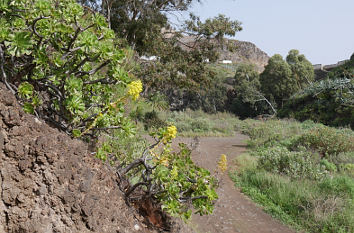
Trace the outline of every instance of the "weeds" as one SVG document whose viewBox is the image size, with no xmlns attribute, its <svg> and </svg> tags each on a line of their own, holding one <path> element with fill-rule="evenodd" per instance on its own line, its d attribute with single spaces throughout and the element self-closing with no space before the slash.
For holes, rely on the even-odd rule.
<svg viewBox="0 0 354 233">
<path fill-rule="evenodd" d="M 238 127 L 242 132 L 250 136 L 249 144 L 251 152 L 238 157 L 235 162 L 237 166 L 235 172 L 230 175 L 239 187 L 256 202 L 264 206 L 265 211 L 277 218 L 299 230 L 311 232 L 354 232 L 354 221 L 353 217 L 354 205 L 353 199 L 354 195 L 353 163 L 354 157 L 354 132 L 348 129 L 337 129 L 328 127 L 309 121 L 302 123 L 291 121 L 270 120 L 265 122 L 250 120 L 246 120 Z"/>
</svg>

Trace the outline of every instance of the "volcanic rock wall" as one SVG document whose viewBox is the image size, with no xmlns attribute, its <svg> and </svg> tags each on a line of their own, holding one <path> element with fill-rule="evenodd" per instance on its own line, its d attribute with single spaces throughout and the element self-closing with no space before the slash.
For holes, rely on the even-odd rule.
<svg viewBox="0 0 354 233">
<path fill-rule="evenodd" d="M 144 232 L 140 224 L 136 219 L 134 210 L 127 207 L 125 202 L 117 187 L 114 172 L 97 160 L 88 152 L 87 145 L 80 141 L 71 138 L 30 115 L 24 113 L 13 96 L 0 81 L 0 233 L 7 232 L 61 232 L 65 233 L 74 232 Z"/>
</svg>

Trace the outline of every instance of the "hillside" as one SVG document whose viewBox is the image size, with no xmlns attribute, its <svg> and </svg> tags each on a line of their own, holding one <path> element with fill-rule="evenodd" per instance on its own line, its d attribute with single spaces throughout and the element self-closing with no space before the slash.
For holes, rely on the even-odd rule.
<svg viewBox="0 0 354 233">
<path fill-rule="evenodd" d="M 265 52 L 260 49 L 254 44 L 250 42 L 246 41 L 232 40 L 228 40 L 229 43 L 233 44 L 234 50 L 230 51 L 226 49 L 220 50 L 220 60 L 230 60 L 234 63 L 250 63 L 255 64 L 258 69 L 259 72 L 262 72 L 267 64 L 269 59 L 269 57 Z"/>
<path fill-rule="evenodd" d="M 242 41 L 229 39 L 225 39 L 225 43 L 230 45 L 231 49 L 227 49 L 226 46 L 218 50 L 219 56 L 219 62 L 226 60 L 231 60 L 233 64 L 244 63 L 250 63 L 255 64 L 259 72 L 262 72 L 267 64 L 269 59 L 269 57 L 265 52 L 260 49 L 254 44 L 250 42 L 246 41 Z M 187 45 L 193 46 L 195 42 L 195 38 L 192 36 L 186 36 L 181 38 L 182 44 L 179 45 L 184 49 L 188 49 Z"/>
</svg>

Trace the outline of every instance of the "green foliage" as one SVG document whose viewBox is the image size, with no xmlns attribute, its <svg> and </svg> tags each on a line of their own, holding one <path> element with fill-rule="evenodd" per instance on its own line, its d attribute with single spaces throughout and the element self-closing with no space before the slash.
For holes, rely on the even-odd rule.
<svg viewBox="0 0 354 233">
<path fill-rule="evenodd" d="M 168 122 L 170 122 L 175 125 L 178 129 L 181 136 L 191 137 L 198 136 L 232 136 L 235 130 L 235 126 L 241 121 L 232 115 L 228 113 L 224 113 L 208 114 L 202 111 L 195 111 L 188 110 L 181 112 L 161 112 L 161 118 Z"/>
<path fill-rule="evenodd" d="M 290 50 L 286 58 L 287 63 L 290 65 L 292 72 L 292 78 L 297 81 L 296 82 L 298 89 L 302 89 L 314 81 L 314 70 L 312 65 L 306 58 L 303 54 L 299 54 L 299 50 Z"/>
<path fill-rule="evenodd" d="M 257 71 L 255 66 L 251 64 L 240 64 L 237 68 L 235 73 L 233 85 L 234 87 L 232 95 L 228 96 L 230 104 L 229 109 L 234 113 L 242 118 L 253 117 L 261 114 L 268 113 L 270 108 L 264 95 L 260 92 L 261 86 L 259 79 L 259 75 Z"/>
<path fill-rule="evenodd" d="M 353 199 L 354 183 L 352 167 L 354 157 L 353 150 L 353 131 L 346 129 L 335 129 L 309 121 L 302 123 L 291 121 L 270 120 L 263 122 L 252 120 L 245 120 L 238 128 L 250 136 L 251 155 L 236 159 L 237 171 L 232 176 L 236 184 L 241 187 L 243 192 L 250 196 L 255 201 L 263 205 L 265 210 L 274 216 L 300 230 L 311 232 L 352 232 L 354 229 L 352 212 L 354 211 Z"/>
<path fill-rule="evenodd" d="M 326 78 L 331 79 L 339 79 L 337 78 L 346 79 L 354 79 L 354 62 L 353 55 L 352 55 L 350 60 L 348 61 L 342 65 L 333 69 L 327 74 Z"/>
<path fill-rule="evenodd" d="M 284 102 L 290 98 L 294 94 L 308 85 L 314 80 L 314 71 L 311 63 L 306 59 L 304 55 L 300 55 L 298 50 L 290 50 L 286 58 L 286 61 L 284 61 L 281 55 L 277 54 L 270 58 L 270 59 L 262 74 L 260 76 L 261 87 L 262 91 L 268 99 L 270 99 L 277 104 L 279 108 L 283 106 Z"/>
<path fill-rule="evenodd" d="M 284 222 L 293 226 L 299 230 L 304 230 L 308 232 L 352 232 L 354 229 L 352 213 L 354 209 L 352 202 L 352 195 L 354 186 L 353 179 L 342 177 L 326 178 L 317 182 L 311 181 L 295 181 L 287 179 L 279 175 L 274 175 L 263 171 L 255 170 L 248 170 L 240 174 L 236 174 L 232 177 L 236 184 L 241 187 L 243 192 L 250 196 L 253 200 L 264 206 L 265 211 L 276 217 Z"/>
<path fill-rule="evenodd" d="M 234 36 L 236 32 L 241 30 L 240 22 L 231 20 L 223 15 L 208 19 L 204 23 L 197 17 L 193 15 L 187 20 L 177 29 L 168 20 L 168 12 L 174 12 L 174 18 L 177 12 L 186 12 L 195 0 L 183 0 L 176 2 L 172 0 L 164 1 L 157 4 L 152 1 L 116 1 L 110 0 L 103 3 L 101 11 L 111 23 L 111 27 L 117 34 L 121 38 L 140 55 L 159 57 L 154 61 L 140 61 L 140 70 L 135 73 L 137 77 L 141 77 L 149 94 L 159 91 L 168 97 L 170 104 L 183 103 L 175 108 L 179 110 L 188 108 L 197 109 L 201 108 L 209 112 L 215 112 L 221 108 L 223 93 L 222 86 L 217 84 L 213 78 L 215 74 L 208 68 L 206 60 L 216 61 L 218 57 L 216 50 L 224 41 L 224 36 Z M 191 40 L 185 40 L 185 32 L 190 36 Z M 213 91 L 207 91 L 211 86 Z M 214 88 L 214 84 L 219 86 Z"/>
<path fill-rule="evenodd" d="M 169 127 L 159 129 L 154 135 L 156 143 L 152 145 L 148 145 L 146 141 L 138 137 L 128 137 L 124 131 L 116 131 L 113 136 L 107 135 L 106 139 L 97 150 L 96 157 L 106 162 L 107 161 L 117 169 L 121 182 L 121 189 L 125 191 L 126 197 L 130 200 L 136 200 L 151 196 L 155 198 L 162 204 L 162 209 L 172 215 L 188 219 L 191 215 L 190 207 L 193 206 L 194 210 L 201 215 L 210 214 L 213 209 L 214 202 L 218 197 L 215 191 L 216 185 L 216 180 L 211 176 L 209 171 L 196 166 L 190 158 L 191 151 L 183 144 L 179 144 L 179 150 L 173 152 L 170 146 L 171 139 L 176 136 L 173 126 Z"/>
<path fill-rule="evenodd" d="M 219 41 L 223 39 L 225 35 L 231 36 L 235 36 L 237 32 L 242 30 L 241 23 L 238 21 L 232 21 L 224 15 L 220 14 L 219 15 L 213 18 L 209 19 L 207 19 L 203 24 L 197 16 L 191 15 L 191 19 L 185 22 L 185 26 L 188 31 L 192 31 L 197 32 L 201 35 L 203 35 L 207 38 L 214 38 Z"/>
<path fill-rule="evenodd" d="M 210 213 L 213 208 L 213 202 L 217 197 L 215 190 L 216 183 L 208 171 L 194 165 L 190 157 L 190 151 L 182 144 L 179 152 L 171 152 L 169 144 L 176 135 L 176 127 L 170 126 L 154 134 L 156 143 L 148 147 L 135 133 L 135 127 L 127 116 L 125 110 L 130 99 L 136 100 L 143 88 L 141 81 L 133 81 L 124 68 L 133 66 L 125 64 L 131 51 L 119 49 L 114 33 L 102 15 L 92 12 L 87 12 L 73 0 L 32 0 L 18 1 L 5 0 L 0 2 L 0 61 L 1 81 L 16 94 L 27 112 L 34 113 L 55 124 L 59 128 L 76 137 L 114 130 L 107 138 L 100 141 L 101 145 L 97 148 L 96 157 L 116 168 L 121 187 L 127 184 L 123 189 L 128 200 L 134 197 L 154 197 L 161 202 L 169 213 L 186 218 L 190 216 L 189 203 L 193 205 L 196 211 L 202 214 Z"/>
<path fill-rule="evenodd" d="M 22 82 L 19 87 L 18 90 L 18 92 L 21 98 L 28 99 L 30 99 L 32 97 L 34 89 L 33 85 L 29 84 L 31 83 L 26 82 Z"/>
<path fill-rule="evenodd" d="M 259 151 L 257 154 L 259 157 L 258 163 L 259 167 L 273 173 L 285 175 L 291 178 L 295 179 L 304 178 L 315 179 L 319 179 L 323 177 L 326 173 L 324 168 L 320 164 L 316 164 L 313 153 L 307 152 L 299 152 L 289 151 L 287 148 L 283 147 L 276 146 Z"/>
<path fill-rule="evenodd" d="M 291 117 L 302 121 L 309 119 L 328 125 L 335 126 L 346 126 L 350 125 L 354 129 L 354 78 L 349 79 L 347 78 L 333 78 L 320 81 L 313 84 L 292 96 L 283 109 L 279 110 L 278 117 Z"/>
<path fill-rule="evenodd" d="M 109 0 L 104 1 L 88 0 L 80 0 L 78 1 L 103 13 L 118 37 L 122 39 L 122 43 L 132 47 L 137 52 L 136 59 L 140 65 L 140 69 L 135 70 L 134 74 L 144 82 L 146 97 L 158 91 L 166 96 L 172 110 L 184 110 L 188 108 L 195 110 L 202 109 L 207 112 L 212 113 L 225 110 L 226 90 L 225 86 L 216 78 L 217 74 L 211 69 L 206 61 L 215 62 L 219 58 L 218 49 L 227 47 L 231 50 L 232 45 L 225 40 L 223 36 L 233 36 L 242 29 L 240 22 L 229 18 L 223 15 L 219 15 L 213 18 L 201 21 L 199 17 L 192 15 L 187 19 L 179 19 L 180 25 L 169 22 L 170 14 L 178 18 L 179 13 L 186 15 L 193 3 L 201 2 L 197 0 L 174 0 L 160 1 L 157 5 L 156 1 L 131 1 L 123 0 L 119 1 Z M 156 61 L 145 61 L 141 56 L 156 56 Z"/>
<path fill-rule="evenodd" d="M 291 117 L 302 121 L 308 119 L 310 119 L 327 125 L 336 126 L 349 126 L 354 128 L 354 62 L 351 60 L 334 69 L 328 74 L 326 79 L 317 82 L 298 92 L 289 99 L 284 108 L 279 111 L 278 116 L 281 117 Z"/>
<path fill-rule="evenodd" d="M 291 66 L 287 62 L 283 60 L 282 55 L 276 54 L 269 59 L 268 63 L 263 72 L 260 76 L 260 80 L 262 92 L 270 99 L 274 101 L 277 105 L 281 106 L 283 102 L 287 99 L 299 89 L 296 84 L 296 80 L 292 79 L 292 73 Z"/>
<path fill-rule="evenodd" d="M 98 14 L 85 12 L 82 7 L 73 0 L 58 1 L 54 0 L 10 1 L 5 0 L 1 6 L 0 66 L 4 70 L 2 81 L 13 91 L 17 91 L 26 111 L 32 113 L 36 112 L 55 124 L 61 129 L 76 136 L 82 133 L 87 133 L 92 129 L 120 126 L 129 130 L 129 121 L 123 116 L 124 108 L 123 100 L 128 97 L 125 88 L 131 81 L 123 66 L 125 52 L 117 47 L 114 41 L 115 36 L 113 31 L 109 29 L 104 17 Z"/>
<path fill-rule="evenodd" d="M 168 107 L 167 97 L 159 92 L 157 92 L 153 94 L 149 97 L 149 103 L 151 104 L 153 111 L 158 110 L 167 110 L 169 106 Z"/>
<path fill-rule="evenodd" d="M 163 127 L 167 125 L 167 123 L 161 119 L 160 118 L 158 115 L 158 112 L 154 111 L 150 112 L 145 113 L 143 121 L 145 129 L 146 130 L 153 128 L 156 129 Z"/>
<path fill-rule="evenodd" d="M 310 149 L 314 150 L 320 153 L 323 157 L 330 158 L 339 154 L 339 153 L 346 152 L 354 151 L 354 135 L 352 132 L 348 133 L 347 131 L 323 126 L 318 126 L 312 128 L 308 131 L 295 140 L 292 146 L 297 147 L 301 146 Z"/>
<path fill-rule="evenodd" d="M 325 169 L 330 172 L 336 172 L 337 170 L 337 168 L 335 164 L 330 162 L 326 159 L 322 159 L 320 163 L 323 167 L 324 166 Z"/>
<path fill-rule="evenodd" d="M 163 190 L 167 190 L 156 196 L 161 200 L 163 204 L 162 208 L 165 209 L 174 216 L 184 215 L 182 216 L 187 219 L 191 216 L 191 211 L 186 211 L 189 205 L 183 201 L 191 200 L 194 208 L 198 214 L 203 215 L 212 213 L 213 209 L 213 201 L 217 199 L 218 197 L 214 189 L 216 184 L 215 180 L 210 176 L 210 172 L 202 168 L 197 167 L 192 161 L 190 155 L 191 151 L 183 144 L 180 144 L 180 151 L 177 153 L 169 153 L 166 157 L 168 164 L 159 164 L 152 176 L 157 181 L 157 185 L 163 187 Z"/>
</svg>

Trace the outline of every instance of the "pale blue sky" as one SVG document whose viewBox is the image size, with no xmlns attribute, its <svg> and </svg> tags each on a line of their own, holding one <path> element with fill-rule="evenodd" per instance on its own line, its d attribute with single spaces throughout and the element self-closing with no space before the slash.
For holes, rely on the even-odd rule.
<svg viewBox="0 0 354 233">
<path fill-rule="evenodd" d="M 314 64 L 330 64 L 335 63 L 340 60 L 348 59 L 354 51 L 354 0 L 202 0 L 202 4 L 195 3 L 191 11 L 204 19 L 215 16 L 220 13 L 224 14 L 232 19 L 241 21 L 244 29 L 236 35 L 235 39 L 253 42 L 270 56 L 278 53 L 285 56 L 290 49 L 298 49 L 302 53 Z"/>
</svg>

